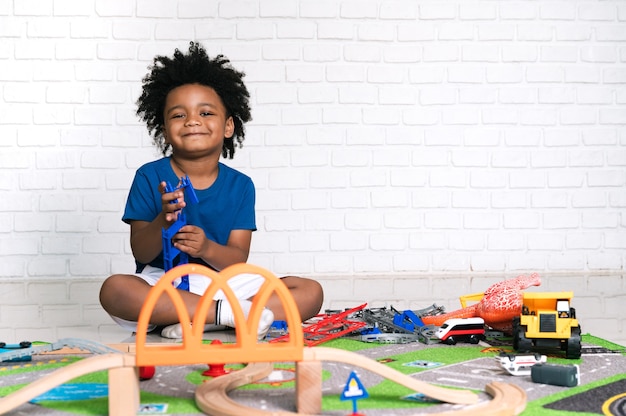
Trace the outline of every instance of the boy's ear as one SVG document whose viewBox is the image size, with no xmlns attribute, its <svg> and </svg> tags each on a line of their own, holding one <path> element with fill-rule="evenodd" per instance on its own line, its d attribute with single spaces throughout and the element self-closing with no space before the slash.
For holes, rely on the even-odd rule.
<svg viewBox="0 0 626 416">
<path fill-rule="evenodd" d="M 234 120 L 232 116 L 229 116 L 226 121 L 225 126 L 225 138 L 232 138 L 235 129 Z"/>
</svg>

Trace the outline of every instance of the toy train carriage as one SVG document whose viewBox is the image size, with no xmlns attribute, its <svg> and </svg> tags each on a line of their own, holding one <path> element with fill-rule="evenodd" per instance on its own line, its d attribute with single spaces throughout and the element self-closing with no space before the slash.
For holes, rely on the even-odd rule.
<svg viewBox="0 0 626 416">
<path fill-rule="evenodd" d="M 559 349 L 565 352 L 567 358 L 576 359 L 581 357 L 581 330 L 576 317 L 575 309 L 571 307 L 572 292 L 524 292 L 523 297 L 522 315 L 513 319 L 513 348 L 520 352 L 527 352 L 540 349 Z"/>
<path fill-rule="evenodd" d="M 485 328 L 485 324 L 483 319 L 479 317 L 475 317 L 471 318 L 454 318 L 446 320 L 441 327 L 437 329 L 435 336 L 441 340 L 441 342 L 451 345 L 453 345 L 460 341 L 468 342 L 472 344 L 478 344 L 481 339 L 484 339 Z"/>
</svg>

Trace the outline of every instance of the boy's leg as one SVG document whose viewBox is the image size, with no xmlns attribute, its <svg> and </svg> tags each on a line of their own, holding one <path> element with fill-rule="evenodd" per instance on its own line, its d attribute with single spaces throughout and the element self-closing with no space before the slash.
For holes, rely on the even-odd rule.
<svg viewBox="0 0 626 416">
<path fill-rule="evenodd" d="M 235 328 L 236 324 L 234 314 L 231 306 L 228 301 L 224 299 L 215 301 L 215 324 L 211 324 L 205 325 L 204 332 L 222 330 L 228 327 Z M 266 308 L 262 311 L 257 331 L 259 341 L 264 338 L 274 320 L 274 316 L 271 310 Z M 161 335 L 166 338 L 170 338 L 177 339 L 182 338 L 182 328 L 180 322 L 166 327 L 162 330 Z M 247 300 L 238 300 L 242 309 L 244 317 L 247 318 L 253 303 Z"/>
<path fill-rule="evenodd" d="M 152 286 L 141 278 L 134 275 L 114 275 L 105 280 L 100 291 L 100 301 L 103 307 L 109 314 L 128 321 L 137 321 L 143 304 Z M 173 324 L 179 322 L 178 314 L 168 295 L 163 294 L 157 301 L 149 322 L 160 326 Z M 196 294 L 184 291 L 179 291 L 185 305 L 192 319 L 201 298 Z M 206 323 L 215 323 L 215 307 L 209 307 Z"/>
<path fill-rule="evenodd" d="M 300 277 L 290 276 L 281 278 L 282 282 L 286 285 L 294 299 L 299 311 L 302 321 L 305 321 L 317 315 L 321 308 L 323 301 L 323 290 L 320 284 L 314 280 Z M 286 316 L 283 305 L 277 295 L 273 294 L 269 299 L 266 306 L 273 311 L 276 320 L 285 320 Z"/>
</svg>

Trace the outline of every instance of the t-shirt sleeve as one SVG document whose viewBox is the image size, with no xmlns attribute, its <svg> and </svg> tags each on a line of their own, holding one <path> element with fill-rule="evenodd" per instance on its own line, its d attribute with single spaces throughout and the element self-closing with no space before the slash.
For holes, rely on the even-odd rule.
<svg viewBox="0 0 626 416">
<path fill-rule="evenodd" d="M 129 192 L 122 220 L 127 223 L 134 220 L 151 222 L 160 213 L 160 198 L 155 199 L 155 194 L 158 194 L 158 184 L 151 183 L 145 175 L 139 170 L 135 176 Z"/>
<path fill-rule="evenodd" d="M 255 189 L 252 181 L 248 180 L 245 186 L 242 190 L 240 207 L 235 217 L 232 229 L 242 229 L 256 231 L 255 208 Z"/>
</svg>

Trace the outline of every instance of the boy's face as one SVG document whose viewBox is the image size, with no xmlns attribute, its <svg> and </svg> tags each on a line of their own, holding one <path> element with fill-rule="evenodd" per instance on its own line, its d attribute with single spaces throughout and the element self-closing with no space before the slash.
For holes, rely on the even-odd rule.
<svg viewBox="0 0 626 416">
<path fill-rule="evenodd" d="M 166 99 L 164 113 L 164 128 L 165 141 L 171 145 L 176 155 L 183 156 L 198 156 L 222 152 L 223 141 L 225 137 L 232 137 L 234 130 L 234 123 L 232 117 L 228 116 L 225 108 L 218 94 L 210 87 L 198 84 L 185 84 L 170 91 Z"/>
</svg>

